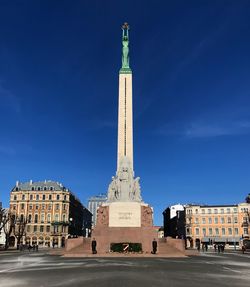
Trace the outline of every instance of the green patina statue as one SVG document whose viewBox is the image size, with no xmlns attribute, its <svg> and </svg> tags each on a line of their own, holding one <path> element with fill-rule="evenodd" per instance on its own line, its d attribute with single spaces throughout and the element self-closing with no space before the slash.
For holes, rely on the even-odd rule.
<svg viewBox="0 0 250 287">
<path fill-rule="evenodd" d="M 131 72 L 129 65 L 129 27 L 128 23 L 125 22 L 122 26 L 122 42 L 123 46 L 122 53 L 122 67 L 120 71 L 120 72 L 124 72 L 127 73 Z"/>
</svg>

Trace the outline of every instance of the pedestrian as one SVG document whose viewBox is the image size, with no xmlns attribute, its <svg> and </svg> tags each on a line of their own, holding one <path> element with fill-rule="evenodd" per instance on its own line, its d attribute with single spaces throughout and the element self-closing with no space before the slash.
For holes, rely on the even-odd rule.
<svg viewBox="0 0 250 287">
<path fill-rule="evenodd" d="M 198 242 L 197 245 L 197 249 L 200 253 L 200 242 Z"/>
<path fill-rule="evenodd" d="M 218 245 L 214 244 L 214 249 L 215 253 L 217 250 L 217 246 Z"/>
<path fill-rule="evenodd" d="M 157 250 L 157 242 L 155 238 L 154 238 L 152 242 L 152 252 L 150 253 L 155 254 L 156 254 Z"/>
<path fill-rule="evenodd" d="M 218 253 L 222 252 L 221 251 L 221 244 L 218 244 Z"/>
<path fill-rule="evenodd" d="M 208 244 L 206 242 L 205 247 L 206 253 L 208 250 Z"/>
<path fill-rule="evenodd" d="M 97 244 L 96 240 L 95 239 L 94 237 L 91 243 L 92 250 L 92 254 L 96 254 L 97 252 L 96 248 Z"/>
<path fill-rule="evenodd" d="M 202 250 L 204 253 L 205 249 L 205 245 L 206 244 L 202 243 Z"/>
</svg>

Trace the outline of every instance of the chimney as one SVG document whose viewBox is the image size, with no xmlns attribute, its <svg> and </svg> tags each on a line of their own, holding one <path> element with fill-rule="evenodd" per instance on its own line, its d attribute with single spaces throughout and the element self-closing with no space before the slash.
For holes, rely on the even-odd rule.
<svg viewBox="0 0 250 287">
<path fill-rule="evenodd" d="M 31 179 L 29 184 L 32 185 L 33 182 L 32 181 Z"/>
<path fill-rule="evenodd" d="M 19 184 L 19 181 L 16 181 L 16 186 L 20 185 Z"/>
</svg>

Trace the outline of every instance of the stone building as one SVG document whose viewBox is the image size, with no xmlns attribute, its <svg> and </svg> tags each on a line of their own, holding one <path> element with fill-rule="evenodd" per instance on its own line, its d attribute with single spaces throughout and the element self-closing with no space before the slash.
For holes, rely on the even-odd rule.
<svg viewBox="0 0 250 287">
<path fill-rule="evenodd" d="M 21 183 L 17 182 L 15 186 L 11 191 L 10 200 L 10 211 L 14 216 L 15 227 L 12 233 L 10 240 L 15 246 L 19 243 L 24 243 L 37 244 L 40 246 L 50 246 L 63 247 L 65 244 L 65 240 L 69 237 L 75 237 L 83 235 L 84 228 L 91 224 L 91 218 L 92 214 L 83 206 L 78 198 L 68 189 L 60 183 L 48 180 L 50 181 L 29 182 Z"/>
<path fill-rule="evenodd" d="M 93 196 L 88 199 L 88 210 L 92 213 L 93 217 L 92 218 L 92 223 L 94 227 L 96 224 L 97 210 L 99 206 L 103 203 L 107 201 L 107 195 L 105 194 L 101 194 L 99 195 Z"/>
<path fill-rule="evenodd" d="M 190 204 L 185 207 L 186 229 L 187 247 L 196 247 L 200 243 L 214 244 L 215 243 L 222 243 L 227 245 L 226 247 L 236 248 L 242 238 L 249 238 L 249 220 L 250 204 L 246 202 L 234 205 L 194 205 Z"/>
</svg>

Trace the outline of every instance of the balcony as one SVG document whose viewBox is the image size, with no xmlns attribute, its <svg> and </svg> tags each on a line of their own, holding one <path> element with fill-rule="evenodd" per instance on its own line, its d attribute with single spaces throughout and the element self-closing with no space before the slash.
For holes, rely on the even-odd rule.
<svg viewBox="0 0 250 287">
<path fill-rule="evenodd" d="M 53 225 L 59 225 L 68 226 L 69 224 L 69 222 L 61 221 L 53 221 L 52 220 L 51 225 L 55 226 Z"/>
</svg>

